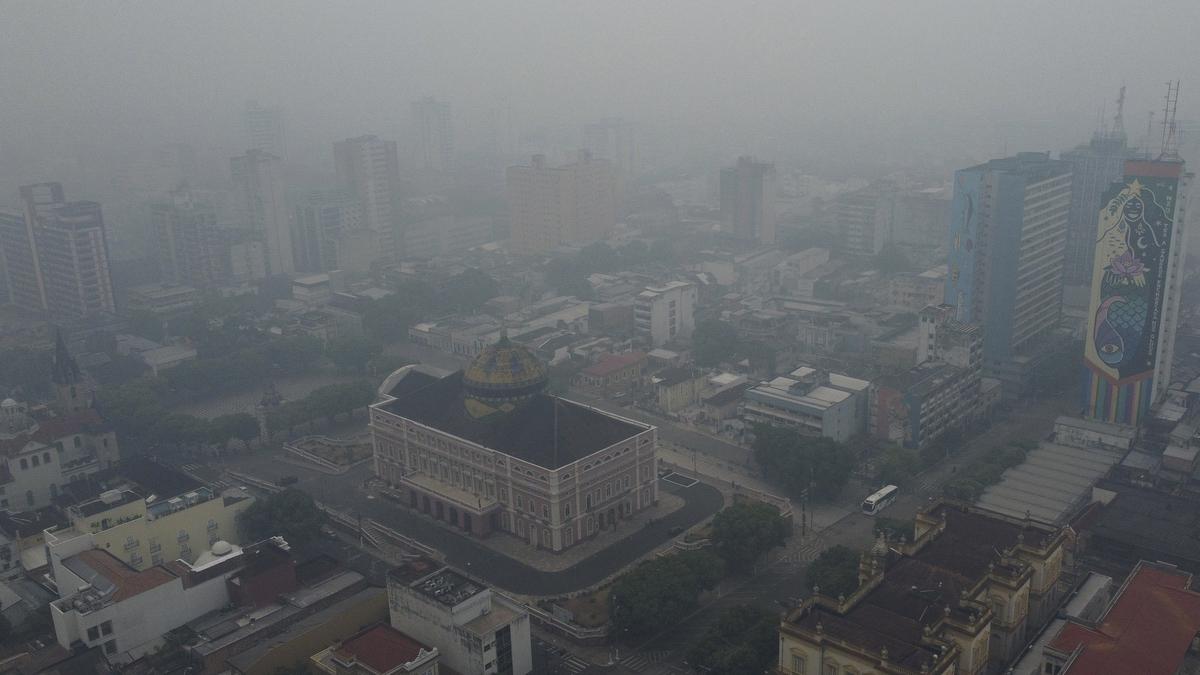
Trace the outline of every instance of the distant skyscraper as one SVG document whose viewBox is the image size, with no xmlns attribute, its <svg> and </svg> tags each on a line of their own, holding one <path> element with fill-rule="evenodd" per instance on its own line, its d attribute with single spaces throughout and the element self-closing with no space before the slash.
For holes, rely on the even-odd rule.
<svg viewBox="0 0 1200 675">
<path fill-rule="evenodd" d="M 171 192 L 168 201 L 151 204 L 150 211 L 151 244 L 161 277 L 165 281 L 202 288 L 216 285 L 225 281 L 226 253 L 214 208 L 210 205 L 196 200 L 190 190 L 185 186 Z"/>
<path fill-rule="evenodd" d="M 371 262 L 379 258 L 381 248 L 374 232 L 364 226 L 359 200 L 339 191 L 311 193 L 296 206 L 293 236 L 297 272 L 318 272 L 339 269 L 350 272 L 367 272 Z"/>
<path fill-rule="evenodd" d="M 412 103 L 412 110 L 417 142 L 417 169 L 443 173 L 453 170 L 455 144 L 451 104 L 438 101 L 431 96 Z"/>
<path fill-rule="evenodd" d="M 249 101 L 244 114 L 244 123 L 247 148 L 261 150 L 281 158 L 287 158 L 284 117 L 282 109 L 278 107 L 261 107 L 257 101 Z"/>
<path fill-rule="evenodd" d="M 720 208 L 723 230 L 741 239 L 757 241 L 764 244 L 773 244 L 776 236 L 776 171 L 773 164 L 758 161 L 751 157 L 740 157 L 736 166 L 722 169 L 720 175 Z"/>
<path fill-rule="evenodd" d="M 66 202 L 60 183 L 44 183 L 21 187 L 20 193 L 25 206 L 24 218 L 19 219 L 10 214 L 0 217 L 0 250 L 3 254 L 13 301 L 18 306 L 33 311 L 44 311 L 58 319 L 75 319 L 99 312 L 115 312 L 115 306 L 105 228 L 99 203 L 87 201 Z"/>
<path fill-rule="evenodd" d="M 984 333 L 984 372 L 1011 385 L 1023 382 L 1036 362 L 1037 339 L 1050 333 L 1059 323 L 1061 311 L 1061 292 L 1067 218 L 1070 204 L 1071 175 L 1069 163 L 1049 159 L 1049 153 L 1021 153 L 956 172 L 948 246 L 948 272 L 945 301 L 956 306 L 958 321 L 982 325 Z"/>
<path fill-rule="evenodd" d="M 1180 161 L 1126 160 L 1122 179 L 1112 185 L 1097 202 L 1099 213 L 1093 237 L 1095 246 L 1088 329 L 1085 339 L 1084 403 L 1087 416 L 1107 422 L 1136 425 L 1169 387 L 1186 247 L 1186 196 L 1191 178 Z"/>
<path fill-rule="evenodd" d="M 1112 183 L 1121 179 L 1126 159 L 1134 158 L 1135 151 L 1127 145 L 1124 131 L 1103 134 L 1097 132 L 1088 144 L 1060 154 L 1060 158 L 1070 164 L 1072 171 L 1072 192 L 1068 226 L 1064 283 L 1068 285 L 1086 285 L 1092 282 L 1095 245 L 1096 205 L 1101 203 L 1102 196 Z"/>
<path fill-rule="evenodd" d="M 635 172 L 635 160 L 634 129 L 632 124 L 618 118 L 610 118 L 584 126 L 584 147 L 591 152 L 594 157 L 609 160 L 613 164 L 616 199 L 619 206 L 623 208 L 626 202 L 629 184 L 633 180 Z"/>
<path fill-rule="evenodd" d="M 279 157 L 253 148 L 244 155 L 231 159 L 235 211 L 243 226 L 262 242 L 265 256 L 265 271 L 267 275 L 291 274 L 294 270 L 294 265 L 288 209 L 286 203 L 282 174 L 282 163 Z"/>
<path fill-rule="evenodd" d="M 339 189 L 357 201 L 361 214 L 362 225 L 375 233 L 380 255 L 396 256 L 396 233 L 399 223 L 399 166 L 396 142 L 382 140 L 374 136 L 363 136 L 334 143 L 334 154 L 336 173 Z"/>
<path fill-rule="evenodd" d="M 511 250 L 518 255 L 534 255 L 547 253 L 562 245 L 584 244 L 605 239 L 610 236 L 615 226 L 615 205 L 612 170 L 610 161 L 592 158 L 588 152 L 582 150 L 577 162 L 560 167 L 548 167 L 543 155 L 534 156 L 531 165 L 509 167 L 506 174 L 507 189 L 511 212 Z"/>
</svg>

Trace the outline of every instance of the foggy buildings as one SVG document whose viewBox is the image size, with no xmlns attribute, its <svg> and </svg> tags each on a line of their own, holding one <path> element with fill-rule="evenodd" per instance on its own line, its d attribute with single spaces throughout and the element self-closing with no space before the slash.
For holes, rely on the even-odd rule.
<svg viewBox="0 0 1200 675">
<path fill-rule="evenodd" d="M 638 336 L 646 344 L 657 347 L 677 338 L 689 338 L 694 328 L 694 318 L 693 313 L 698 291 L 695 285 L 687 282 L 675 281 L 657 287 L 653 286 L 647 288 L 636 296 L 634 310 L 635 329 Z"/>
<path fill-rule="evenodd" d="M 903 189 L 888 181 L 879 181 L 859 190 L 840 196 L 833 206 L 840 242 L 841 252 L 850 256 L 869 257 L 879 254 L 887 244 L 896 245 L 910 258 L 923 265 L 932 263 L 940 251 L 943 260 L 950 208 L 948 196 L 942 188 L 915 190 Z"/>
<path fill-rule="evenodd" d="M 169 193 L 170 201 L 152 204 L 150 208 L 150 228 L 151 246 L 162 280 L 201 288 L 220 284 L 224 281 L 225 251 L 214 207 L 197 201 L 190 190 L 182 188 Z"/>
<path fill-rule="evenodd" d="M 595 123 L 584 125 L 584 147 L 596 158 L 609 160 L 612 164 L 614 177 L 614 190 L 616 202 L 620 208 L 625 208 L 628 195 L 628 185 L 633 180 L 635 167 L 634 130 L 632 124 L 618 118 L 608 118 Z"/>
<path fill-rule="evenodd" d="M 453 167 L 455 144 L 451 105 L 431 97 L 412 102 L 412 112 L 417 144 L 417 166 L 418 170 L 442 173 L 449 172 Z"/>
<path fill-rule="evenodd" d="M 1059 324 L 1067 219 L 1071 195 L 1070 164 L 1050 159 L 1048 153 L 1021 153 L 956 172 L 948 246 L 949 250 L 945 301 L 956 306 L 958 322 L 981 324 L 984 335 L 983 353 L 985 374 L 1003 381 L 1007 386 L 1020 388 L 1042 357 L 1050 356 L 1040 347 L 1038 339 L 1046 336 Z"/>
<path fill-rule="evenodd" d="M 369 272 L 371 263 L 381 255 L 382 248 L 376 233 L 363 225 L 361 201 L 340 191 L 312 192 L 295 207 L 292 233 L 297 272 L 322 272 L 337 269 L 355 273 Z"/>
<path fill-rule="evenodd" d="M 3 254 L 8 286 L 14 305 L 31 311 L 45 312 L 58 319 L 80 318 L 98 312 L 115 312 L 115 303 L 110 273 L 110 262 L 100 204 L 88 201 L 66 202 L 61 183 L 42 183 L 20 187 L 20 193 L 25 209 L 24 216 L 0 215 L 0 250 Z"/>
<path fill-rule="evenodd" d="M 765 244 L 773 244 L 776 236 L 776 171 L 774 165 L 758 161 L 751 157 L 740 157 L 736 166 L 722 169 L 720 175 L 720 210 L 723 230 L 741 239 L 756 241 Z"/>
<path fill-rule="evenodd" d="M 834 207 L 837 234 L 840 238 L 841 252 L 847 255 L 866 257 L 875 256 L 891 238 L 891 204 L 895 197 L 895 187 L 889 183 L 878 182 L 861 189 L 843 195 L 836 200 Z"/>
<path fill-rule="evenodd" d="M 249 101 L 243 115 L 243 120 L 246 137 L 247 149 L 256 149 L 273 155 L 279 158 L 286 158 L 286 151 L 284 117 L 282 109 L 277 107 L 261 107 L 257 101 Z"/>
<path fill-rule="evenodd" d="M 241 225 L 262 244 L 263 268 L 266 275 L 291 274 L 294 270 L 292 244 L 288 211 L 286 205 L 282 173 L 282 162 L 278 156 L 254 148 L 244 155 L 230 159 L 234 188 L 234 208 Z"/>
<path fill-rule="evenodd" d="M 1094 236 L 1096 242 L 1084 356 L 1085 413 L 1092 418 L 1112 423 L 1137 425 L 1153 403 L 1165 393 L 1170 381 L 1185 256 L 1186 196 L 1191 178 L 1180 161 L 1129 160 L 1124 163 L 1123 178 L 1106 189 L 1094 211 L 1099 214 Z"/>
<path fill-rule="evenodd" d="M 382 140 L 374 136 L 363 136 L 334 143 L 334 156 L 338 188 L 357 202 L 361 216 L 361 225 L 374 233 L 378 254 L 391 257 L 397 254 L 396 230 L 399 218 L 398 192 L 400 180 L 397 147 L 395 142 Z"/>
<path fill-rule="evenodd" d="M 1122 178 L 1125 160 L 1134 157 L 1134 150 L 1128 146 L 1123 131 L 1106 134 L 1095 133 L 1089 143 L 1060 154 L 1060 159 L 1069 163 L 1072 171 L 1072 190 L 1068 226 L 1064 285 L 1089 285 L 1092 280 L 1092 262 L 1096 244 L 1096 220 L 1098 211 L 1103 204 L 1102 195 L 1112 183 Z"/>
<path fill-rule="evenodd" d="M 544 155 L 535 155 L 530 166 L 510 166 L 506 173 L 507 190 L 511 213 L 511 251 L 518 255 L 536 255 L 548 253 L 563 245 L 585 244 L 606 239 L 615 228 L 615 208 L 614 185 L 611 163 L 607 160 L 595 159 L 586 151 L 580 151 L 578 161 L 561 167 L 548 167 Z"/>
</svg>

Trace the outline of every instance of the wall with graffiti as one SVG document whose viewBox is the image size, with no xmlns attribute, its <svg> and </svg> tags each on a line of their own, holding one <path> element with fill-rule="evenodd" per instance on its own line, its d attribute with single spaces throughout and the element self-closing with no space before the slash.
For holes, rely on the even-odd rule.
<svg viewBox="0 0 1200 675">
<path fill-rule="evenodd" d="M 1167 285 L 1181 162 L 1129 161 L 1124 179 L 1106 191 L 1098 222 L 1088 329 L 1085 345 L 1085 405 L 1091 417 L 1115 423 L 1136 424 L 1152 403 L 1153 378 Z"/>
</svg>

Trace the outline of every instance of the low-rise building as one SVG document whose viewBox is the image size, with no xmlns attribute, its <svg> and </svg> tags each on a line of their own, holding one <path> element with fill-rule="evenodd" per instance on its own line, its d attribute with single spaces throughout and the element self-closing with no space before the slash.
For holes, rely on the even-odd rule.
<svg viewBox="0 0 1200 675">
<path fill-rule="evenodd" d="M 578 384 L 607 394 L 626 392 L 640 384 L 647 358 L 644 352 L 629 352 L 621 354 L 613 354 L 605 356 L 595 363 L 583 369 L 577 378 Z"/>
<path fill-rule="evenodd" d="M 1064 530 L 1008 518 L 959 504 L 941 502 L 919 513 L 916 518 L 912 541 L 887 542 L 882 537 L 860 561 L 858 589 L 848 596 L 830 597 L 818 589 L 782 619 L 778 671 L 788 675 L 824 675 L 828 673 L 879 673 L 889 675 L 974 675 L 994 671 L 1014 658 L 1026 644 L 1026 636 L 1048 619 L 1058 605 L 1058 584 L 1069 537 Z"/>
<path fill-rule="evenodd" d="M 634 318 L 637 335 L 643 342 L 651 347 L 658 347 L 677 339 L 689 339 L 695 326 L 693 313 L 697 298 L 697 290 L 695 285 L 688 282 L 675 281 L 659 286 L 649 286 L 635 297 Z"/>
<path fill-rule="evenodd" d="M 407 562 L 389 572 L 387 582 L 391 626 L 424 644 L 436 648 L 443 664 L 461 673 L 525 675 L 533 671 L 529 613 L 513 600 L 491 589 L 429 559 L 419 558 Z"/>
<path fill-rule="evenodd" d="M 741 413 L 742 419 L 749 424 L 759 423 L 794 429 L 806 435 L 826 437 L 842 443 L 862 432 L 866 423 L 867 392 L 870 382 L 838 373 L 830 373 L 803 366 L 784 376 L 778 377 L 745 390 Z"/>
<path fill-rule="evenodd" d="M 218 542 L 193 564 L 177 561 L 135 569 L 105 549 L 89 548 L 55 561 L 55 578 L 61 598 L 49 606 L 56 636 L 60 646 L 71 649 L 82 645 L 101 648 L 110 663 L 128 662 L 149 652 L 162 643 L 165 634 L 201 615 L 229 605 L 230 599 L 227 581 L 241 570 L 258 554 L 288 557 L 286 541 L 276 539 L 254 545 L 254 555 L 226 542 Z"/>
<path fill-rule="evenodd" d="M 132 287 L 127 291 L 126 308 L 132 311 L 142 311 L 161 315 L 172 314 L 188 310 L 197 304 L 200 299 L 200 291 L 190 286 L 158 283 Z"/>
<path fill-rule="evenodd" d="M 1075 619 L 1066 622 L 1044 649 L 1041 673 L 1060 675 L 1084 675 L 1106 673 L 1137 673 L 1141 675 L 1170 675 L 1200 670 L 1200 663 L 1195 644 L 1196 636 L 1200 631 L 1200 594 L 1192 589 L 1192 575 L 1167 564 L 1142 561 L 1135 568 L 1118 591 L 1112 602 L 1098 619 L 1090 621 Z"/>
<path fill-rule="evenodd" d="M 239 542 L 236 517 L 254 501 L 241 490 L 227 489 L 220 493 L 179 471 L 145 459 L 131 459 L 122 464 L 67 485 L 59 501 L 70 504 L 64 508 L 70 525 L 45 530 L 46 550 L 53 570 L 57 573 L 63 559 L 93 548 L 104 549 L 134 569 L 141 570 L 173 560 L 193 561 L 218 540 Z"/>
<path fill-rule="evenodd" d="M 943 264 L 917 274 L 898 274 L 888 279 L 888 302 L 890 306 L 917 312 L 930 305 L 940 305 L 944 303 L 945 280 L 948 273 L 948 266 Z"/>
<path fill-rule="evenodd" d="M 701 395 L 705 388 L 705 379 L 704 374 L 689 367 L 674 367 L 659 372 L 653 378 L 655 389 L 657 405 L 660 410 L 667 413 L 676 413 L 698 403 Z"/>
<path fill-rule="evenodd" d="M 312 666 L 321 672 L 331 675 L 401 675 L 407 673 L 423 675 L 438 675 L 439 652 L 436 647 L 427 646 L 384 623 L 365 628 L 352 636 L 311 656 Z"/>
</svg>

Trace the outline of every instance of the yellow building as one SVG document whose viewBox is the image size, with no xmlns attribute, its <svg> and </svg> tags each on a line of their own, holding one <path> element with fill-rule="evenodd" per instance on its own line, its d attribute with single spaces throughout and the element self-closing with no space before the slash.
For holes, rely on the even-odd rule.
<svg viewBox="0 0 1200 675">
<path fill-rule="evenodd" d="M 48 554 L 53 561 L 93 548 L 103 549 L 138 570 L 177 559 L 193 562 L 217 540 L 240 543 L 236 519 L 254 500 L 236 488 L 219 495 L 211 488 L 174 469 L 140 458 L 71 485 L 66 492 L 79 500 L 66 508 L 69 526 L 47 529 L 45 535 Z"/>
<path fill-rule="evenodd" d="M 977 674 L 1012 660 L 1057 603 L 1057 584 L 1067 540 L 1066 531 L 1027 521 L 1020 521 L 957 503 L 941 502 L 917 515 L 913 541 L 886 542 L 881 538 L 859 564 L 859 588 L 851 595 L 832 598 L 815 589 L 813 595 L 781 622 L 778 673 L 790 675 L 858 675 Z"/>
</svg>

